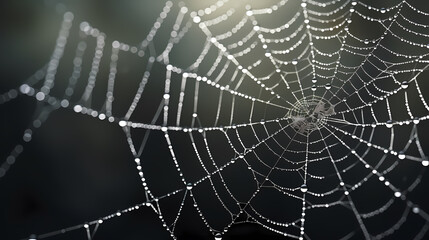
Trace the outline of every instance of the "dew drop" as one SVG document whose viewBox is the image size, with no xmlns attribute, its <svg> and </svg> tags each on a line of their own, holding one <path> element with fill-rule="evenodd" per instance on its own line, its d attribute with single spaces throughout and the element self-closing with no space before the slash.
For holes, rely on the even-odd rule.
<svg viewBox="0 0 429 240">
<path fill-rule="evenodd" d="M 306 184 L 303 184 L 303 186 L 302 184 L 300 188 L 301 192 L 303 192 L 304 193 L 308 191 L 308 188 Z"/>
<path fill-rule="evenodd" d="M 387 128 L 392 128 L 393 126 L 393 121 L 392 120 L 388 120 L 385 124 Z"/>
<path fill-rule="evenodd" d="M 216 233 L 214 237 L 215 240 L 222 240 L 222 234 L 220 233 Z"/>
<path fill-rule="evenodd" d="M 198 16 L 195 16 L 193 19 L 193 20 L 195 23 L 199 23 L 201 20 L 202 19 Z"/>
<path fill-rule="evenodd" d="M 31 234 L 28 239 L 29 240 L 37 240 L 37 236 L 35 234 Z"/>
<path fill-rule="evenodd" d="M 269 50 L 267 51 L 266 51 L 265 55 L 266 57 L 270 57 L 271 56 L 271 52 Z"/>
<path fill-rule="evenodd" d="M 331 85 L 332 84 L 328 83 L 325 85 L 325 89 L 329 90 L 330 88 L 331 90 Z"/>
</svg>

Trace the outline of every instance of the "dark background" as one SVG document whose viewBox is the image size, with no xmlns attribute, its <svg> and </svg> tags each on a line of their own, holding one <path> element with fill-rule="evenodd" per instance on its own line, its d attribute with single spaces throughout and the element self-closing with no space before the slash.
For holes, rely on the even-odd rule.
<svg viewBox="0 0 429 240">
<path fill-rule="evenodd" d="M 42 126 L 34 131 L 31 142 L 24 144 L 22 137 L 24 132 L 32 123 L 34 116 L 44 109 L 43 104 L 28 96 L 21 95 L 16 99 L 0 105 L 0 157 L 2 163 L 18 144 L 23 144 L 24 150 L 4 177 L 0 178 L 0 239 L 21 239 L 33 234 L 40 234 L 91 221 L 145 201 L 144 191 L 123 131 L 120 127 L 74 112 L 70 108 L 54 110 Z M 11 89 L 16 89 L 30 76 L 48 62 L 54 46 L 65 10 L 73 12 L 75 17 L 64 59 L 60 65 L 52 95 L 61 98 L 64 85 L 71 72 L 74 47 L 79 39 L 78 28 L 79 22 L 86 21 L 104 32 L 107 36 L 103 59 L 90 107 L 97 110 L 102 109 L 106 88 L 105 84 L 109 71 L 110 45 L 113 40 L 134 44 L 144 39 L 164 6 L 164 1 L 26 1 L 2 1 L 0 5 L 2 12 L 0 19 L 0 63 L 1 67 L 0 94 L 5 93 Z M 102 223 L 94 239 L 171 239 L 153 210 L 145 207 Z M 153 130 L 141 158 L 145 166 L 144 171 L 153 192 L 157 195 L 163 195 L 183 187 L 176 173 L 162 133 Z M 353 214 L 348 208 L 339 206 L 327 209 L 315 209 L 307 212 L 306 233 L 313 239 L 336 239 L 354 231 L 353 239 L 363 239 Z M 129 79 L 130 83 L 120 83 L 115 90 L 115 116 L 122 117 L 128 108 L 131 97 L 148 58 L 138 58 L 124 54 L 120 56 L 117 79 Z M 389 176 L 395 186 L 408 186 L 417 178 L 421 179 L 420 185 L 406 196 L 425 210 L 429 209 L 427 176 L 421 174 L 421 164 L 410 161 L 401 163 Z M 163 64 L 155 64 L 147 94 L 143 100 L 142 111 L 137 111 L 131 121 L 150 123 L 162 97 L 165 72 Z M 188 198 L 175 232 L 179 239 L 213 239 L 212 235 L 202 223 Z M 265 209 L 272 219 L 282 219 L 285 215 L 294 220 L 300 213 L 300 201 L 282 198 L 273 193 L 267 192 L 254 204 Z M 171 55 L 173 65 L 186 66 L 197 56 L 205 41 L 205 37 L 194 24 L 180 47 L 175 48 Z M 206 217 L 215 229 L 223 229 L 228 220 L 213 199 L 214 195 L 209 185 L 204 183 L 194 189 L 194 194 L 201 203 Z M 183 163 L 185 175 L 192 182 L 206 175 L 199 167 L 186 133 L 171 133 L 179 159 L 186 159 L 193 163 Z M 377 208 L 392 195 L 371 181 L 352 195 L 362 212 Z M 230 228 L 224 239 L 285 239 L 255 224 L 240 224 Z M 244 200 L 253 187 L 252 179 L 244 170 L 245 164 L 238 164 L 224 173 L 230 186 Z M 397 222 L 405 207 L 404 201 L 396 200 L 395 205 L 377 219 L 366 222 L 370 232 L 378 233 L 390 228 Z M 216 161 L 223 164 L 235 156 L 221 134 L 212 133 L 207 135 Z M 203 87 L 200 94 L 202 105 L 208 107 L 199 112 L 203 126 L 213 126 L 216 92 Z M 410 213 L 405 224 L 390 239 L 412 239 L 426 223 L 420 216 Z M 183 196 L 179 194 L 161 202 L 163 212 L 168 219 L 173 220 Z M 86 239 L 86 232 L 81 228 L 48 239 Z M 238 102 L 236 123 L 247 122 L 249 113 L 247 104 Z M 423 149 L 428 149 L 428 124 L 424 120 L 418 127 Z M 160 30 L 155 46 L 160 52 L 172 29 L 168 27 Z M 404 127 L 395 132 L 396 141 L 407 141 L 411 131 L 410 127 Z M 364 35 L 369 29 L 364 23 L 352 22 L 355 33 Z M 284 116 L 286 112 L 269 111 L 262 114 L 258 120 Z M 385 133 L 381 130 L 372 142 L 387 146 Z M 363 167 L 350 173 L 350 182 L 362 179 Z M 145 131 L 136 129 L 130 132 L 137 143 L 143 139 Z M 293 175 L 284 179 L 291 182 L 291 186 L 300 186 L 300 176 Z M 185 3 L 189 8 L 196 9 L 209 4 L 202 1 Z M 179 8 L 175 5 L 166 21 L 167 26 L 173 22 Z M 429 11 L 425 1 L 409 1 L 423 11 Z M 272 161 L 273 156 L 266 149 L 260 152 L 262 160 Z M 278 26 L 284 23 L 279 19 L 267 19 L 266 26 Z M 76 89 L 82 92 L 88 75 L 83 74 Z M 320 164 L 320 172 L 332 177 L 332 169 Z M 259 86 L 249 85 L 246 90 L 249 94 L 258 94 Z M 391 101 L 393 108 L 404 103 L 401 95 Z M 313 188 L 329 189 L 334 183 L 327 181 L 325 186 L 314 183 Z M 253 133 L 249 130 L 241 135 L 249 137 L 249 143 L 254 145 Z M 172 87 L 172 96 L 177 96 L 180 88 L 177 82 Z M 424 93 L 428 91 L 427 80 L 419 80 Z M 222 124 L 226 125 L 230 115 L 222 111 Z M 415 109 L 422 116 L 428 113 L 420 105 Z M 285 146 L 288 142 L 288 138 L 284 136 L 278 140 Z M 79 93 L 72 96 L 72 103 L 79 102 Z M 344 149 L 338 149 L 337 156 L 348 154 Z M 410 85 L 410 94 L 416 97 L 414 85 Z M 366 147 L 355 145 L 358 152 L 364 152 Z M 378 160 L 380 155 L 369 155 L 368 159 Z M 418 156 L 416 149 L 411 149 L 409 155 Z M 245 3 L 232 1 L 231 6 L 238 6 Z M 406 115 L 397 114 L 397 119 L 406 119 Z M 189 113 L 183 124 L 189 126 Z M 383 7 L 388 1 L 375 2 Z M 95 47 L 93 42 L 88 44 L 88 49 Z M 189 94 L 193 91 L 193 85 L 189 85 Z M 428 78 L 427 74 L 421 74 L 421 79 Z M 85 65 L 87 71 L 90 65 L 88 60 Z M 184 112 L 192 113 L 189 107 Z M 395 150 L 402 148 L 397 143 Z M 203 144 L 198 147 L 203 152 Z M 211 67 L 202 65 L 202 69 Z M 293 228 L 292 233 L 299 232 Z M 422 42 L 426 39 L 415 39 Z"/>
</svg>

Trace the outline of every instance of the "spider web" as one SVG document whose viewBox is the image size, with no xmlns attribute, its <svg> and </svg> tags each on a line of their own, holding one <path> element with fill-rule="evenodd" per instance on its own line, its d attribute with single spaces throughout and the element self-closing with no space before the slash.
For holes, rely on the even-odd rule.
<svg viewBox="0 0 429 240">
<path fill-rule="evenodd" d="M 390 1 L 373 3 L 356 1 L 278 1 L 273 4 L 250 2 L 246 4 L 221 0 L 209 5 L 204 5 L 167 2 L 144 40 L 134 44 L 119 40 L 109 40 L 106 33 L 85 21 L 79 23 L 71 12 L 65 13 L 53 53 L 49 62 L 18 87 L 0 95 L 0 104 L 12 104 L 13 100 L 27 96 L 38 102 L 31 124 L 24 132 L 21 142 L 14 147 L 0 167 L 0 178 L 13 173 L 13 166 L 34 134 L 47 120 L 52 112 L 64 109 L 82 117 L 91 117 L 123 130 L 133 158 L 125 160 L 134 162 L 145 196 L 144 202 L 88 222 L 30 238 L 41 239 L 74 231 L 85 231 L 88 239 L 93 239 L 106 222 L 142 208 L 149 208 L 158 216 L 162 226 L 176 240 L 177 226 L 187 218 L 186 212 L 196 212 L 200 222 L 215 239 L 223 239 L 235 225 L 246 223 L 255 224 L 286 238 L 301 239 L 319 238 L 314 226 L 327 221 L 347 221 L 351 223 L 333 232 L 331 238 L 352 239 L 372 239 L 393 238 L 403 230 L 408 238 L 423 239 L 429 227 L 429 215 L 419 204 L 424 205 L 425 198 L 411 195 L 423 180 L 425 167 L 429 166 L 422 134 L 429 110 L 425 97 L 424 73 L 427 68 L 429 13 L 414 6 L 412 1 Z M 67 79 L 56 77 L 68 48 L 73 48 L 72 70 Z M 105 78 L 98 76 L 104 67 L 108 73 Z M 127 66 L 131 69 L 126 75 L 120 70 Z"/>
</svg>

